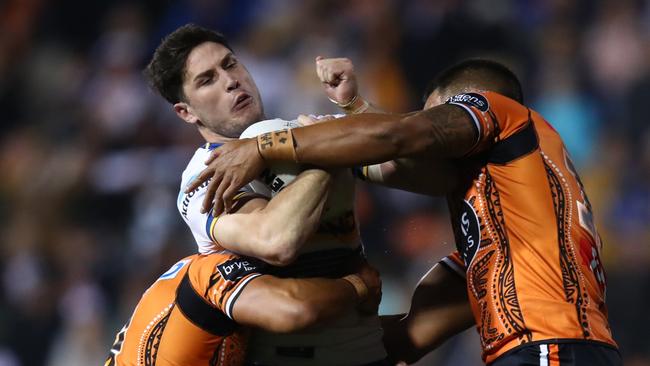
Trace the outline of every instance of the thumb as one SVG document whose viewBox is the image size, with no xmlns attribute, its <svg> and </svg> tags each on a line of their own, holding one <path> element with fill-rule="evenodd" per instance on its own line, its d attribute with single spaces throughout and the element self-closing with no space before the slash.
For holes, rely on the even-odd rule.
<svg viewBox="0 0 650 366">
<path fill-rule="evenodd" d="M 324 57 L 319 55 L 319 56 L 316 57 L 315 61 L 317 62 L 324 59 Z"/>
</svg>

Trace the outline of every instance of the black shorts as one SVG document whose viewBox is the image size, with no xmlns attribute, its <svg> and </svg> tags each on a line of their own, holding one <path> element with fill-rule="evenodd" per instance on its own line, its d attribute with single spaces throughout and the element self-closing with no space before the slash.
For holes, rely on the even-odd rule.
<svg viewBox="0 0 650 366">
<path fill-rule="evenodd" d="M 591 342 L 561 341 L 542 341 L 520 346 L 504 354 L 491 363 L 490 366 L 622 366 L 623 364 L 619 351 L 612 346 L 602 343 Z"/>
</svg>

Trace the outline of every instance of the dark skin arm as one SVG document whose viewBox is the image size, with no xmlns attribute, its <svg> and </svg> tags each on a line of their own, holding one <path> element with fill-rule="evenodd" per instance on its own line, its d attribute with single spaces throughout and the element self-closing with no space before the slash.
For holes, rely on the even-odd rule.
<svg viewBox="0 0 650 366">
<path fill-rule="evenodd" d="M 297 161 L 324 167 L 347 167 L 374 164 L 405 157 L 431 160 L 457 158 L 466 154 L 476 143 L 477 133 L 470 116 L 458 106 L 444 104 L 423 111 L 407 114 L 364 114 L 354 115 L 310 126 L 292 129 Z M 188 188 L 188 192 L 212 177 L 203 206 L 207 208 L 214 204 L 215 214 L 221 213 L 229 204 L 239 188 L 257 177 L 265 167 L 265 163 L 258 151 L 256 139 L 229 142 L 214 150 L 209 165 Z"/>
<path fill-rule="evenodd" d="M 368 289 L 368 294 L 360 300 L 353 286 L 348 282 L 342 279 L 311 278 L 307 279 L 282 279 L 268 275 L 261 276 L 251 281 L 244 289 L 234 305 L 233 314 L 234 319 L 240 324 L 258 327 L 273 332 L 294 332 L 322 322 L 357 306 L 360 311 L 366 314 L 376 314 L 381 298 L 381 282 L 378 271 L 366 264 L 360 270 L 356 275 L 360 277 Z"/>
<path fill-rule="evenodd" d="M 370 182 L 388 187 L 431 196 L 439 196 L 444 195 L 451 191 L 458 181 L 456 167 L 453 160 L 437 159 L 427 159 L 402 158 L 367 167 L 370 170 L 375 169 L 381 171 L 378 173 L 371 174 L 366 178 Z"/>
<path fill-rule="evenodd" d="M 324 166 L 348 167 L 358 165 L 368 165 L 404 157 L 420 157 L 435 159 L 461 157 L 476 143 L 476 132 L 469 115 L 459 107 L 451 105 L 442 105 L 419 112 L 401 115 L 397 114 L 362 114 L 349 116 L 324 123 L 293 130 L 298 162 Z"/>
<path fill-rule="evenodd" d="M 389 359 L 393 364 L 399 361 L 404 361 L 410 364 L 418 360 L 453 336 L 467 329 L 475 324 L 468 298 L 465 280 L 457 274 L 442 264 L 437 264 L 419 283 L 412 298 L 411 308 L 408 315 L 390 315 L 381 317 L 384 334 L 384 343 Z"/>
</svg>

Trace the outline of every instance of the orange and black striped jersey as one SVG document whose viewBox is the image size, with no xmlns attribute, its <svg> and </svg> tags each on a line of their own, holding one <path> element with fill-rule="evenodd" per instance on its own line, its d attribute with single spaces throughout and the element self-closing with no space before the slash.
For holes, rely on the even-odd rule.
<svg viewBox="0 0 650 366">
<path fill-rule="evenodd" d="M 482 343 L 484 360 L 488 363 L 509 350 L 526 343 L 550 339 L 590 341 L 616 346 L 608 324 L 605 300 L 605 276 L 599 254 L 603 246 L 593 223 L 591 207 L 583 186 L 559 135 L 541 115 L 511 99 L 493 92 L 459 94 L 449 99 L 446 103 L 459 106 L 469 113 L 479 132 L 477 144 L 458 164 L 460 183 L 457 190 L 447 195 L 458 251 L 442 261 L 466 273 L 469 297 Z"/>
<path fill-rule="evenodd" d="M 261 266 L 252 260 L 224 251 L 208 255 L 193 255 L 180 260 L 158 279 L 143 295 L 129 321 L 118 333 L 105 365 L 151 366 L 174 365 L 196 366 L 201 365 L 243 365 L 247 338 L 245 330 L 237 326 L 232 317 L 233 307 L 240 293 L 249 282 L 260 275 Z"/>
</svg>

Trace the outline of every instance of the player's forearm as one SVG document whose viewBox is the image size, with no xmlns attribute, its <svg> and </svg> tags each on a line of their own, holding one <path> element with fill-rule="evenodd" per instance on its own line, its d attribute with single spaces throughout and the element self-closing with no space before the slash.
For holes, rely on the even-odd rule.
<svg viewBox="0 0 650 366">
<path fill-rule="evenodd" d="M 347 281 L 340 279 L 333 280 L 327 279 L 311 278 L 313 279 L 296 279 L 294 285 L 289 291 L 292 301 L 297 301 L 303 304 L 307 313 L 312 315 L 306 321 L 298 322 L 294 325 L 300 328 L 308 327 L 320 323 L 346 311 L 352 308 L 357 302 L 358 298 L 353 287 Z"/>
<path fill-rule="evenodd" d="M 255 257 L 274 265 L 287 265 L 294 260 L 299 250 L 306 240 L 317 228 L 325 201 L 327 197 L 330 178 L 329 174 L 321 170 L 311 169 L 300 174 L 295 180 L 268 202 L 261 204 L 257 201 L 250 202 L 236 213 L 221 216 L 216 223 L 212 232 L 219 245 L 229 250 L 243 255 Z"/>
<path fill-rule="evenodd" d="M 268 276 L 264 276 L 265 285 L 245 290 L 235 306 L 235 319 L 242 324 L 253 325 L 274 332 L 294 332 L 319 323 L 345 311 L 353 307 L 356 303 L 357 296 L 353 287 L 344 280 L 320 279 L 279 279 Z M 265 304 L 261 308 L 259 304 Z"/>
<path fill-rule="evenodd" d="M 407 317 L 401 319 L 395 318 L 386 318 L 381 320 L 385 328 L 385 346 L 391 360 L 404 360 L 408 362 L 414 362 L 443 343 L 451 337 L 475 324 L 468 298 L 465 282 L 456 274 L 442 265 L 438 264 L 424 277 L 418 285 L 413 296 L 411 309 Z"/>
<path fill-rule="evenodd" d="M 331 179 L 330 173 L 316 169 L 311 169 L 302 173 L 289 185 L 274 197 L 262 211 L 261 232 L 262 245 L 272 246 L 272 251 L 278 256 L 279 264 L 288 264 L 294 259 L 298 251 L 313 232 L 317 229 L 325 202 L 328 195 L 328 190 Z"/>
<path fill-rule="evenodd" d="M 337 104 L 345 114 L 350 115 L 364 113 L 380 113 L 382 114 L 386 112 L 368 102 L 365 98 L 360 95 L 355 96 L 352 102 L 345 105 Z"/>
<path fill-rule="evenodd" d="M 421 112 L 403 115 L 393 114 L 362 114 L 350 116 L 319 124 L 292 130 L 297 162 L 326 166 L 347 166 L 375 164 L 401 157 L 424 156 L 430 159 L 456 157 L 464 155 L 473 145 L 476 139 L 476 132 L 466 112 L 455 106 L 443 105 Z"/>
<path fill-rule="evenodd" d="M 445 195 L 451 191 L 457 181 L 456 171 L 452 161 L 444 159 L 419 159 L 401 158 L 382 163 L 363 167 L 362 172 L 365 180 L 374 183 L 394 188 L 411 192 L 429 195 Z"/>
</svg>

